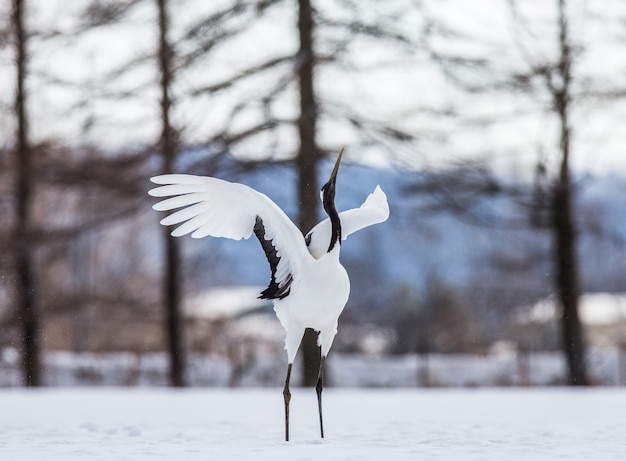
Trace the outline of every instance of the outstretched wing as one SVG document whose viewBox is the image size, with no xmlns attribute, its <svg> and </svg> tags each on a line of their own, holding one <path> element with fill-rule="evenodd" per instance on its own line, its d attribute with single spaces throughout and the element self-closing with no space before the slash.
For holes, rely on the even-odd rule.
<svg viewBox="0 0 626 461">
<path fill-rule="evenodd" d="M 345 240 L 350 234 L 369 226 L 386 221 L 389 215 L 389 210 L 386 195 L 379 186 L 376 186 L 374 192 L 370 194 L 362 205 L 358 208 L 347 210 L 339 213 L 342 231 L 342 239 Z M 305 239 L 309 252 L 317 259 L 327 252 L 331 236 L 331 224 L 328 218 L 319 223 L 307 234 Z"/>
<path fill-rule="evenodd" d="M 249 238 L 254 232 L 263 247 L 272 271 L 271 281 L 267 289 L 261 293 L 261 297 L 267 299 L 281 299 L 287 296 L 293 279 L 297 274 L 305 258 L 311 257 L 306 249 L 303 237 L 299 230 L 279 207 L 265 195 L 244 185 L 214 178 L 180 174 L 171 174 L 152 177 L 151 182 L 162 185 L 149 191 L 150 195 L 156 197 L 170 197 L 155 204 L 152 208 L 158 211 L 168 211 L 181 208 L 159 222 L 166 226 L 180 224 L 171 232 L 174 237 L 182 236 L 191 233 L 192 238 L 201 238 L 206 236 L 223 237 L 237 240 Z"/>
</svg>

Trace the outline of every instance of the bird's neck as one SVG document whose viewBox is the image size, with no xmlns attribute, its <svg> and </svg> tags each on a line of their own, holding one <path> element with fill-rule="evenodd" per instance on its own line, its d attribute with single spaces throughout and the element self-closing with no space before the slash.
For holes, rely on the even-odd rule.
<svg viewBox="0 0 626 461">
<path fill-rule="evenodd" d="M 331 224 L 331 234 L 329 246 L 327 252 L 330 253 L 334 249 L 336 245 L 341 245 L 342 233 L 341 222 L 333 202 L 333 204 L 325 208 L 330 220 Z"/>
</svg>

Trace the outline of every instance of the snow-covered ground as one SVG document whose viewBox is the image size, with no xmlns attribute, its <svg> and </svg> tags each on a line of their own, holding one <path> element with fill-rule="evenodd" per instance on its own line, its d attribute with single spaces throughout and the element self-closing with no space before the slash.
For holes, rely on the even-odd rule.
<svg viewBox="0 0 626 461">
<path fill-rule="evenodd" d="M 194 390 L 144 389 L 74 389 L 0 390 L 0 459 L 25 461 L 122 460 L 270 460 L 274 461 L 317 460 L 456 460 L 622 460 L 626 451 L 626 391 L 618 389 L 594 389 L 420 390 L 367 390 L 329 389 L 324 392 L 326 440 L 318 437 L 315 392 L 310 389 L 296 389 L 292 399 L 292 441 L 283 442 L 283 405 L 281 389 Z"/>
</svg>

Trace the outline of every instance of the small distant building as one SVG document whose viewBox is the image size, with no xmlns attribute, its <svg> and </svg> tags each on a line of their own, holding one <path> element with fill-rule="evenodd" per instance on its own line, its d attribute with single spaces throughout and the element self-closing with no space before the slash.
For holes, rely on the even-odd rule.
<svg viewBox="0 0 626 461">
<path fill-rule="evenodd" d="M 195 295 L 187 298 L 184 303 L 184 310 L 186 318 L 191 319 L 210 319 L 233 318 L 257 311 L 267 310 L 271 306 L 271 302 L 263 299 L 259 299 L 259 295 L 263 288 L 254 286 L 237 286 L 233 287 L 223 287 L 213 288 Z"/>
<path fill-rule="evenodd" d="M 579 312 L 581 321 L 585 329 L 586 339 L 590 345 L 605 347 L 623 346 L 626 342 L 626 293 L 584 293 L 579 300 Z M 556 325 L 559 318 L 558 300 L 552 295 L 540 300 L 532 306 L 523 309 L 518 318 L 518 325 L 528 332 L 534 328 L 543 329 L 550 325 Z"/>
<path fill-rule="evenodd" d="M 273 311 L 272 302 L 257 298 L 263 287 L 221 287 L 211 289 L 186 299 L 184 306 L 184 311 L 189 342 L 191 349 L 228 356 L 254 353 L 254 355 L 275 354 L 283 349 L 284 341 L 284 331 Z"/>
</svg>

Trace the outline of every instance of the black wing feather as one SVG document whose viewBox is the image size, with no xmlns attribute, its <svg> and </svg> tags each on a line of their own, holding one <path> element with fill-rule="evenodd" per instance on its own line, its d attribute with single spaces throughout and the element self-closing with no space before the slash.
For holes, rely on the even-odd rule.
<svg viewBox="0 0 626 461">
<path fill-rule="evenodd" d="M 287 279 L 279 284 L 276 278 L 276 272 L 280 259 L 274 246 L 272 241 L 265 238 L 265 228 L 262 219 L 257 215 L 254 228 L 254 232 L 261 244 L 269 263 L 271 271 L 271 279 L 268 287 L 262 291 L 259 297 L 261 299 L 282 299 L 289 295 L 292 281 L 292 275 L 288 274 Z"/>
</svg>

